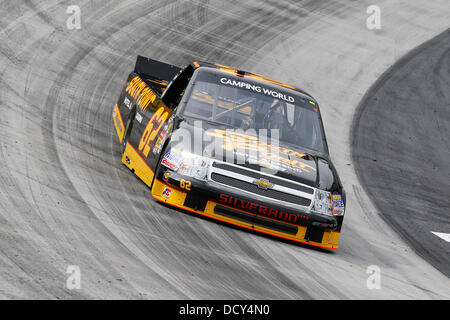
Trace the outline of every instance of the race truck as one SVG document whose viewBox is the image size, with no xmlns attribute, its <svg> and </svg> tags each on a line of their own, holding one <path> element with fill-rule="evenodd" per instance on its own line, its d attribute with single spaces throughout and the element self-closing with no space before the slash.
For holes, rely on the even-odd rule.
<svg viewBox="0 0 450 320">
<path fill-rule="evenodd" d="M 134 70 L 129 75 L 113 111 L 113 120 L 121 146 L 122 162 L 150 188 L 153 198 L 174 207 L 238 226 L 274 236 L 329 249 L 337 249 L 345 210 L 345 192 L 330 158 L 318 103 L 311 95 L 290 85 L 253 73 L 217 64 L 196 61 L 182 68 L 138 55 Z"/>
</svg>

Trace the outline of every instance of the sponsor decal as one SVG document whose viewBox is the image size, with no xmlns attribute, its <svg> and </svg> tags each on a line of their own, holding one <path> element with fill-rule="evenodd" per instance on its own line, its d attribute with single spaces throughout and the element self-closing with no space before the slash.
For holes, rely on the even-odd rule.
<svg viewBox="0 0 450 320">
<path fill-rule="evenodd" d="M 140 113 L 136 112 L 135 120 L 136 119 L 140 124 L 142 121 L 143 117 Z"/>
<path fill-rule="evenodd" d="M 183 160 L 182 156 L 178 153 L 170 149 L 164 156 L 162 162 L 161 160 L 161 164 L 171 169 L 176 170 L 179 168 L 183 161 Z"/>
<path fill-rule="evenodd" d="M 175 170 L 176 166 L 175 164 L 166 159 L 163 159 L 161 162 L 163 165 L 167 167 Z"/>
<path fill-rule="evenodd" d="M 248 212 L 275 219 L 280 220 L 294 224 L 300 224 L 305 221 L 309 220 L 309 217 L 304 215 L 291 213 L 260 205 L 255 203 L 236 198 L 225 194 L 219 194 L 219 202 Z"/>
<path fill-rule="evenodd" d="M 162 193 L 162 196 L 168 199 L 169 199 L 172 192 L 172 190 L 170 188 L 166 187 L 165 187 Z"/>
<path fill-rule="evenodd" d="M 334 194 L 332 196 L 332 203 L 333 207 L 342 207 L 343 209 L 344 205 L 343 200 L 341 196 L 342 195 L 338 195 Z"/>
<path fill-rule="evenodd" d="M 153 149 L 153 154 L 159 154 L 160 150 L 158 153 L 158 151 L 160 148 L 162 140 L 161 135 L 160 135 L 156 141 Z"/>
<path fill-rule="evenodd" d="M 171 174 L 171 173 L 168 169 L 163 175 L 163 179 L 166 183 L 167 182 Z"/>
<path fill-rule="evenodd" d="M 154 102 L 157 96 L 156 95 L 138 75 L 131 80 L 126 89 L 126 91 L 136 102 L 139 107 L 144 111 L 150 104 Z"/>
<path fill-rule="evenodd" d="M 342 214 L 344 209 L 344 204 L 341 195 L 339 195 L 333 194 L 332 197 L 331 201 L 332 201 L 333 214 Z"/>
<path fill-rule="evenodd" d="M 127 106 L 130 110 L 132 105 L 130 100 L 126 97 L 125 96 L 124 101 L 125 106 Z"/>
<path fill-rule="evenodd" d="M 226 78 L 225 77 L 220 79 L 220 82 L 223 84 L 229 85 L 250 90 L 270 96 L 287 102 L 294 103 L 295 99 L 291 96 L 281 92 L 254 84 L 238 80 Z"/>
<path fill-rule="evenodd" d="M 153 152 L 155 155 L 160 153 L 164 144 L 165 140 L 166 141 L 168 134 L 168 133 L 172 127 L 175 114 L 173 114 L 169 119 L 165 125 L 163 127 L 153 148 Z"/>
</svg>

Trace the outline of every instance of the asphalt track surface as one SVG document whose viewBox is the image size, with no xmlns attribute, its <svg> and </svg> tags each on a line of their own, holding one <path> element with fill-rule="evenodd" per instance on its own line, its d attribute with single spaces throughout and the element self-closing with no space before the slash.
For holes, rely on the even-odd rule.
<svg viewBox="0 0 450 320">
<path fill-rule="evenodd" d="M 440 35 L 418 47 L 395 64 L 381 77 L 367 93 L 356 114 L 353 132 L 353 152 L 355 165 L 364 186 L 385 218 L 417 251 L 437 268 L 450 278 L 450 243 L 436 236 L 433 232 L 448 233 L 450 229 L 450 202 L 448 194 L 450 187 L 450 28 Z"/>
<path fill-rule="evenodd" d="M 357 178 L 351 156 L 352 122 L 359 102 L 378 77 L 409 51 L 447 29 L 450 12 L 448 0 L 426 1 L 376 1 L 382 11 L 382 30 L 366 29 L 367 8 L 373 1 L 234 1 L 230 2 L 208 1 L 78 1 L 81 12 L 81 30 L 68 30 L 66 26 L 68 1 L 30 1 L 3 1 L 0 5 L 0 298 L 106 298 L 141 299 L 184 298 L 336 299 L 353 298 L 450 299 L 450 280 L 421 256 L 383 219 Z M 238 67 L 291 83 L 311 93 L 320 103 L 331 153 L 347 191 L 348 204 L 338 252 L 330 252 L 292 244 L 257 235 L 164 207 L 150 199 L 150 190 L 122 165 L 119 158 L 120 147 L 112 125 L 112 107 L 138 54 L 180 65 L 199 59 Z M 81 271 L 81 290 L 66 289 L 68 265 L 78 265 Z M 367 267 L 377 265 L 381 271 L 381 289 L 367 289 Z"/>
</svg>

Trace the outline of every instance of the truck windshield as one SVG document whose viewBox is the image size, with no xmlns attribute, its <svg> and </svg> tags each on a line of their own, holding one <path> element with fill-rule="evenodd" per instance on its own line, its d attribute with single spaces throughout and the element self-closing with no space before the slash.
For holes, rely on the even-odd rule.
<svg viewBox="0 0 450 320">
<path fill-rule="evenodd" d="M 311 149 L 325 154 L 323 130 L 317 107 L 314 102 L 297 94 L 291 90 L 285 90 L 278 86 L 273 86 L 266 82 L 240 77 L 215 70 L 201 68 L 197 70 L 193 84 L 183 111 L 184 116 L 223 124 L 227 126 L 245 130 L 252 129 L 267 129 L 269 135 L 274 130 L 278 130 L 280 142 L 292 144 Z"/>
</svg>

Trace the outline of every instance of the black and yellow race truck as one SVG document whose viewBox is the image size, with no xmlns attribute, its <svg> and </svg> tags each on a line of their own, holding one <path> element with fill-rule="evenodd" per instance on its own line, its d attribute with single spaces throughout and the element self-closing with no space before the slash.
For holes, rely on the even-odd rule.
<svg viewBox="0 0 450 320">
<path fill-rule="evenodd" d="M 134 70 L 128 77 L 113 111 L 113 120 L 122 148 L 122 162 L 151 189 L 151 195 L 157 200 L 178 208 L 259 232 L 329 249 L 337 249 L 345 210 L 345 193 L 335 168 L 331 162 L 318 104 L 316 100 L 305 92 L 287 84 L 256 74 L 216 64 L 195 62 L 181 68 L 158 61 L 138 56 Z"/>
</svg>

